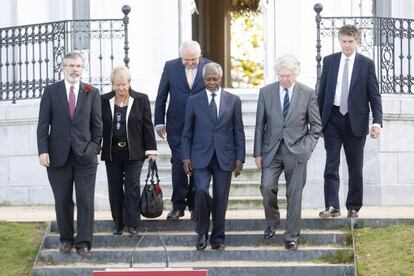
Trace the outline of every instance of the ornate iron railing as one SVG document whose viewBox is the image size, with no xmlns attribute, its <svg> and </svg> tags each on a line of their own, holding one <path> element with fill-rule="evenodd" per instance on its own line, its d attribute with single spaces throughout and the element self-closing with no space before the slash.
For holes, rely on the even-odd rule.
<svg viewBox="0 0 414 276">
<path fill-rule="evenodd" d="M 88 20 L 70 20 L 4 28 L 0 28 L 0 101 L 11 101 L 15 104 L 15 100 L 40 98 L 44 87 L 63 78 L 61 71 L 61 67 L 64 55 L 69 52 L 76 51 L 84 55 L 86 62 L 82 80 L 97 87 L 103 92 L 111 89 L 110 74 L 113 67 L 119 65 L 128 65 L 129 61 L 128 54 L 129 49 L 128 42 L 129 6 L 125 6 L 121 9 L 124 14 L 123 19 Z"/>
<path fill-rule="evenodd" d="M 321 72 L 321 64 L 322 56 L 335 52 L 340 51 L 339 42 L 337 38 L 337 32 L 339 28 L 345 24 L 355 24 L 361 31 L 361 40 L 357 51 L 373 59 L 375 63 L 381 93 L 386 94 L 414 94 L 414 80 L 411 75 L 414 71 L 412 56 L 414 49 L 414 20 L 394 18 L 372 17 L 322 17 L 320 14 L 322 10 L 322 4 L 317 4 L 313 7 L 316 13 L 317 41 L 316 45 L 317 53 L 316 59 L 317 63 L 317 87 L 319 83 Z"/>
</svg>

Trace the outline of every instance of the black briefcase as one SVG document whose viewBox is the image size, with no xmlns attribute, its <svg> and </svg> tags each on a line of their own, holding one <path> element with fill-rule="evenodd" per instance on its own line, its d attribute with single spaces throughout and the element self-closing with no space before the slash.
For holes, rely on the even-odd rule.
<svg viewBox="0 0 414 276">
<path fill-rule="evenodd" d="M 149 163 L 147 176 L 145 181 L 145 185 L 142 192 L 140 202 L 140 210 L 142 215 L 147 218 L 154 218 L 158 217 L 162 214 L 163 210 L 163 197 L 162 190 L 159 183 L 160 183 L 158 172 L 157 165 L 155 161 Z"/>
</svg>

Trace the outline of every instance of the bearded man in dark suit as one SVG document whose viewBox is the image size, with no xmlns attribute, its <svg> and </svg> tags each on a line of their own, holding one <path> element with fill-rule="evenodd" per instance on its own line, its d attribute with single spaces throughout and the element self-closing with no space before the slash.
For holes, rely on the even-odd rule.
<svg viewBox="0 0 414 276">
<path fill-rule="evenodd" d="M 92 245 L 94 216 L 94 195 L 97 166 L 97 154 L 100 149 L 100 141 L 102 134 L 101 103 L 99 90 L 80 81 L 84 65 L 84 58 L 78 53 L 73 52 L 65 55 L 63 65 L 64 80 L 55 83 L 45 88 L 40 104 L 37 133 L 39 160 L 41 165 L 47 168 L 48 177 L 54 194 L 56 214 L 61 244 L 60 251 L 66 254 L 70 253 L 74 245 L 78 254 L 86 258 L 91 258 L 90 250 Z M 75 184 L 75 188 L 77 211 L 77 234 L 74 238 L 74 217 L 73 184 Z"/>
</svg>

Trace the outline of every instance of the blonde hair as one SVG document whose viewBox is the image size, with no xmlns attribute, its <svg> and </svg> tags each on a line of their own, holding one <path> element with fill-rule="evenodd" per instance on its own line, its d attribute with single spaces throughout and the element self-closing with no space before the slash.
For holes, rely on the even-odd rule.
<svg viewBox="0 0 414 276">
<path fill-rule="evenodd" d="M 130 84 L 131 78 L 130 72 L 128 68 L 124 66 L 121 66 L 113 68 L 113 70 L 111 74 L 111 81 L 113 84 L 115 80 L 118 79 L 126 79 Z"/>
</svg>

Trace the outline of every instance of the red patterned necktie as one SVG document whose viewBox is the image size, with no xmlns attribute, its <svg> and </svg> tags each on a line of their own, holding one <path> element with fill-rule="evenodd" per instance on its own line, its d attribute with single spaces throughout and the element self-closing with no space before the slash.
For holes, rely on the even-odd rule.
<svg viewBox="0 0 414 276">
<path fill-rule="evenodd" d="M 74 91 L 74 86 L 70 86 L 69 99 L 69 110 L 71 118 L 73 119 L 75 111 L 76 103 L 76 99 Z"/>
</svg>

